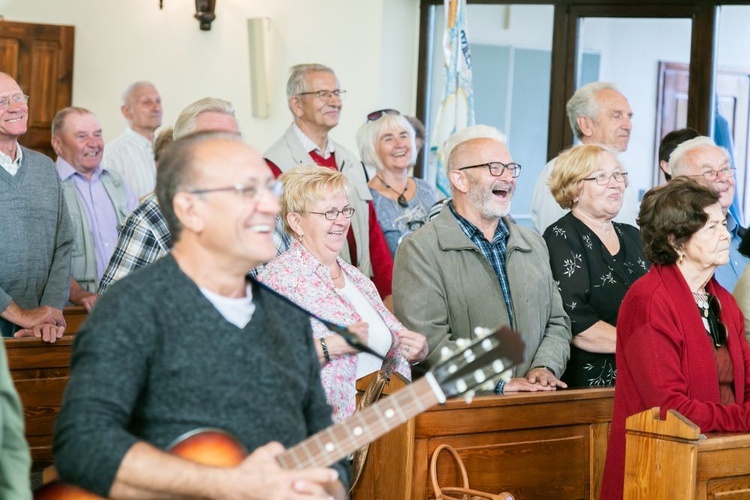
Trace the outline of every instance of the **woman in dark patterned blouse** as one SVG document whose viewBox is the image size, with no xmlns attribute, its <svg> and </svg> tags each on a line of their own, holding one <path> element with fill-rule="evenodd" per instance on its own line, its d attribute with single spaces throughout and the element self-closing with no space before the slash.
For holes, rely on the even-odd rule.
<svg viewBox="0 0 750 500">
<path fill-rule="evenodd" d="M 638 229 L 630 225 L 613 222 L 622 207 L 624 191 L 627 185 L 627 173 L 611 151 L 599 145 L 582 145 L 567 150 L 558 157 L 552 174 L 548 182 L 551 192 L 562 208 L 570 209 L 569 213 L 547 228 L 543 236 L 549 249 L 551 269 L 558 285 L 572 327 L 571 357 L 562 379 L 571 387 L 591 387 L 614 386 L 616 376 L 615 353 L 617 315 L 621 302 L 632 283 L 646 272 L 649 266 L 643 252 Z"/>
</svg>

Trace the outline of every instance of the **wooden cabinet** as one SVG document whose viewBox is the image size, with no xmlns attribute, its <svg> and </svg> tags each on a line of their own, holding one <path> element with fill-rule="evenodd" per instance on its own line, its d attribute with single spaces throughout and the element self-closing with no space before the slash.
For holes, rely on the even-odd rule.
<svg viewBox="0 0 750 500">
<path fill-rule="evenodd" d="M 467 468 L 471 486 L 481 490 L 495 492 L 508 491 L 517 499 L 597 499 L 605 459 L 609 425 L 613 407 L 613 389 L 587 389 L 544 393 L 478 397 L 470 404 L 460 400 L 430 409 L 371 444 L 361 480 L 353 494 L 353 499 L 416 499 L 435 498 L 429 484 L 428 469 L 431 454 L 439 444 L 447 443 L 458 450 Z M 460 480 L 451 462 L 439 462 L 440 485 L 458 485 Z M 392 382 L 384 393 L 396 391 L 399 385 Z"/>
</svg>

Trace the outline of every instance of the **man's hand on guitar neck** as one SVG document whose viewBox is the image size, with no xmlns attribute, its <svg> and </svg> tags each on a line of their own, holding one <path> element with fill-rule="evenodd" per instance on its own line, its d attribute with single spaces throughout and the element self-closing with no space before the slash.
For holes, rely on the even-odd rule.
<svg viewBox="0 0 750 500">
<path fill-rule="evenodd" d="M 218 467 L 201 465 L 157 449 L 144 442 L 138 442 L 130 448 L 123 459 L 109 494 L 111 498 L 136 498 L 193 497 L 217 499 L 265 499 L 306 500 L 317 498 L 342 500 L 346 498 L 346 492 L 334 469 L 324 468 L 312 468 L 301 470 L 286 470 L 281 468 L 275 457 L 285 450 L 280 443 L 274 442 L 258 448 L 236 467 Z"/>
<path fill-rule="evenodd" d="M 226 498 L 263 498 L 300 499 L 321 498 L 343 500 L 347 496 L 342 484 L 338 479 L 338 471 L 328 468 L 310 468 L 302 470 L 286 470 L 281 468 L 276 460 L 276 456 L 284 451 L 283 446 L 275 441 L 257 449 L 251 454 L 237 467 L 228 470 L 232 479 L 223 485 L 227 487 Z M 252 492 L 247 496 L 240 496 L 241 491 L 243 495 Z"/>
</svg>

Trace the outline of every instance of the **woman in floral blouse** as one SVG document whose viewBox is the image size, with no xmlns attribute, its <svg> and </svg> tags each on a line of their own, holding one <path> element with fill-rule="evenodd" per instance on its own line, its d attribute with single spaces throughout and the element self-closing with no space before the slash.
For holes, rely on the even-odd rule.
<svg viewBox="0 0 750 500">
<path fill-rule="evenodd" d="M 649 266 L 643 251 L 638 229 L 630 225 L 613 222 L 622 207 L 624 191 L 627 185 L 627 173 L 611 151 L 599 145 L 582 145 L 567 150 L 558 157 L 549 182 L 550 191 L 563 209 L 571 209 L 569 213 L 547 228 L 543 235 L 549 249 L 551 269 L 558 285 L 566 311 L 570 317 L 573 336 L 570 361 L 562 378 L 570 387 L 589 387 L 614 386 L 616 376 L 615 353 L 617 315 L 625 294 L 634 281 L 646 273 Z"/>
<path fill-rule="evenodd" d="M 263 282 L 323 319 L 349 327 L 373 350 L 384 356 L 385 362 L 370 354 L 359 354 L 339 336 L 332 333 L 318 321 L 312 319 L 317 353 L 322 366 L 321 378 L 333 411 L 334 421 L 340 421 L 351 415 L 355 408 L 355 380 L 382 368 L 395 371 L 410 379 L 410 365 L 423 359 L 427 354 L 428 347 L 424 336 L 406 329 L 385 307 L 372 282 L 354 267 L 339 258 L 339 252 L 345 243 L 354 209 L 349 205 L 346 194 L 347 179 L 340 172 L 318 167 L 297 167 L 281 175 L 280 179 L 284 186 L 281 215 L 286 229 L 295 238 L 290 249 L 269 263 L 258 277 Z"/>
</svg>

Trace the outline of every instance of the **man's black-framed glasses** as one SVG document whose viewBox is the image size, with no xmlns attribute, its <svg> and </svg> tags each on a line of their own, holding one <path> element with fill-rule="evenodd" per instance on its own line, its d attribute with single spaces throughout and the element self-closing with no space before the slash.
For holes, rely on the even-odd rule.
<svg viewBox="0 0 750 500">
<path fill-rule="evenodd" d="M 199 195 L 211 193 L 226 192 L 234 192 L 238 194 L 243 198 L 252 200 L 257 198 L 263 189 L 268 190 L 274 197 L 279 198 L 283 195 L 283 185 L 280 181 L 274 180 L 264 186 L 262 185 L 250 185 L 238 184 L 231 186 L 216 188 L 200 189 L 186 190 L 189 194 Z"/>
<path fill-rule="evenodd" d="M 308 211 L 307 213 L 322 215 L 324 215 L 327 220 L 333 221 L 337 219 L 340 214 L 348 219 L 352 217 L 356 210 L 352 207 L 346 207 L 340 210 L 333 208 L 325 212 L 318 212 Z"/>
<path fill-rule="evenodd" d="M 505 164 L 501 162 L 491 162 L 464 167 L 462 167 L 457 170 L 464 170 L 483 167 L 487 167 L 491 175 L 497 177 L 501 177 L 504 173 L 506 169 L 510 170 L 511 174 L 513 178 L 518 178 L 521 172 L 522 166 L 516 163 L 511 163 Z"/>
<path fill-rule="evenodd" d="M 597 184 L 603 186 L 608 185 L 611 179 L 614 179 L 616 182 L 621 183 L 626 181 L 628 173 L 623 171 L 616 171 L 611 173 L 600 172 L 593 176 L 582 179 L 585 181 L 596 181 Z"/>
<path fill-rule="evenodd" d="M 343 101 L 346 96 L 346 90 L 337 89 L 332 91 L 330 90 L 323 90 L 307 92 L 299 92 L 298 96 L 310 95 L 314 95 L 320 100 L 324 102 L 329 102 L 333 96 L 337 97 Z"/>
</svg>

